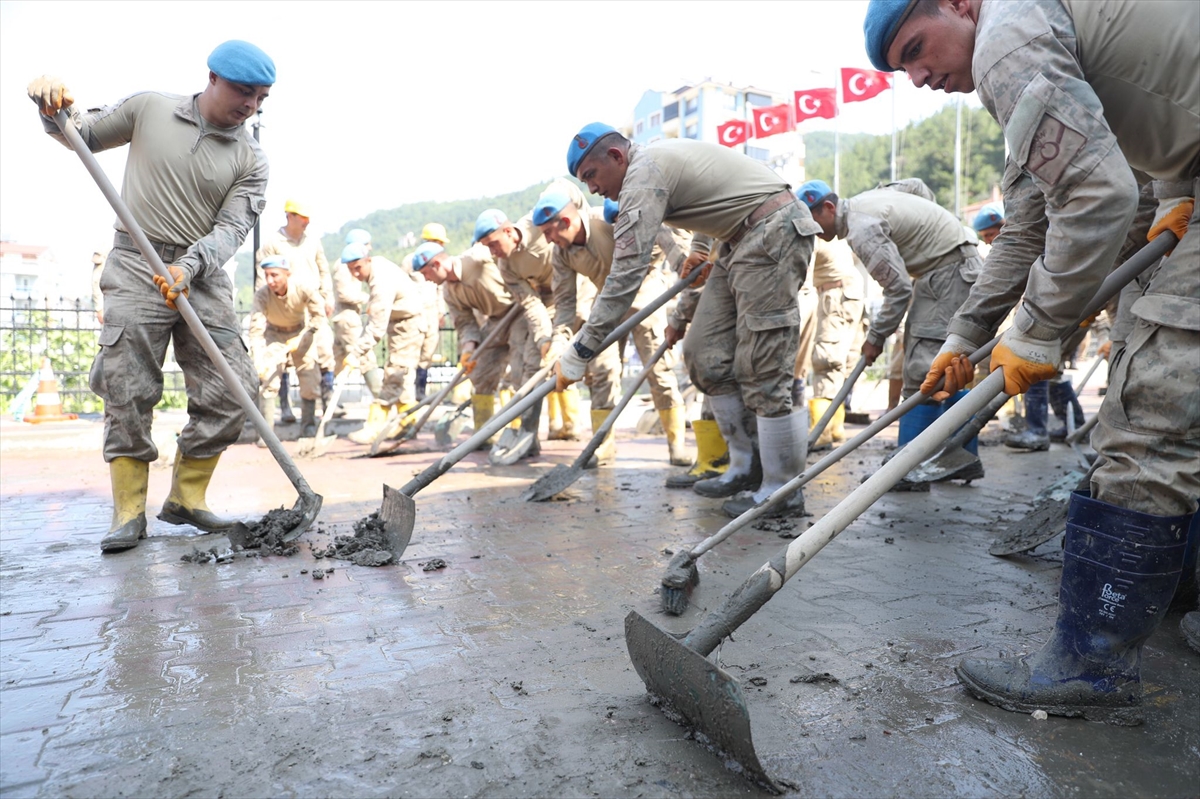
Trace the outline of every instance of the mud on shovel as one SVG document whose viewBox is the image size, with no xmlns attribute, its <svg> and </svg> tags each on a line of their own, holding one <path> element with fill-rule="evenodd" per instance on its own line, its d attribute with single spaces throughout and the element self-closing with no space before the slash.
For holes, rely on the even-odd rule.
<svg viewBox="0 0 1200 799">
<path fill-rule="evenodd" d="M 536 403 L 522 405 L 526 409 L 521 416 L 520 429 L 505 427 L 488 454 L 489 464 L 497 466 L 511 466 L 527 454 L 537 438 L 541 404 Z M 523 399 L 543 382 L 553 369 L 553 364 L 548 364 L 537 371 L 515 392 L 512 398 L 499 412 L 502 413 Z"/>
<path fill-rule="evenodd" d="M 560 463 L 532 484 L 520 497 L 526 501 L 546 501 L 570 486 L 579 478 L 587 463 L 602 443 L 615 424 L 617 419 L 632 400 L 637 391 L 646 380 L 657 362 L 664 356 L 670 346 L 665 340 L 658 348 L 630 388 L 611 412 L 573 463 L 568 467 Z"/>
<path fill-rule="evenodd" d="M 468 454 L 474 451 L 498 430 L 547 396 L 555 387 L 556 379 L 548 379 L 538 386 L 527 396 L 498 413 L 468 439 L 415 477 L 394 494 L 394 503 L 385 503 L 381 511 L 381 518 L 386 525 L 397 525 L 397 540 L 402 542 L 397 559 L 409 542 L 415 525 L 416 507 L 412 497 L 447 471 Z M 602 351 L 623 338 L 637 325 L 660 308 L 697 278 L 702 270 L 696 269 L 687 277 L 679 279 L 665 292 L 617 327 L 602 341 L 596 351 Z M 385 485 L 385 497 L 390 489 Z"/>
<path fill-rule="evenodd" d="M 263 418 L 256 404 L 246 391 L 185 295 L 181 294 L 176 301 L 178 311 L 222 377 L 227 387 L 245 411 L 299 495 L 288 522 L 295 520 L 295 525 L 283 538 L 289 541 L 299 536 L 314 522 L 324 499 L 313 491 L 274 433 L 272 425 Z M 172 277 L 147 237 L 64 111 L 60 109 L 53 118 L 69 144 L 83 163 L 125 227 L 127 232 L 156 274 L 170 281 Z"/>
<path fill-rule="evenodd" d="M 323 455 L 337 438 L 336 434 L 328 436 L 324 435 L 325 428 L 336 410 L 350 372 L 349 368 L 345 369 L 336 379 L 332 393 L 313 438 L 302 437 L 298 441 L 297 455 L 300 457 L 314 459 Z"/>
<path fill-rule="evenodd" d="M 948 440 L 939 452 L 922 462 L 906 476 L 905 480 L 910 483 L 936 482 L 950 478 L 962 469 L 975 461 L 977 456 L 965 449 L 965 444 L 975 437 L 1000 410 L 1009 399 L 1008 395 L 1000 394 Z"/>
<path fill-rule="evenodd" d="M 842 406 L 856 382 L 864 371 L 867 365 L 865 356 L 859 358 L 859 360 L 819 420 L 810 432 L 808 439 L 807 446 L 811 450 L 838 409 Z"/>
<path fill-rule="evenodd" d="M 469 398 L 451 412 L 442 416 L 434 426 L 434 434 L 436 443 L 442 446 L 449 446 L 458 436 L 467 423 L 464 417 L 467 409 L 471 407 L 471 399 Z"/>
</svg>

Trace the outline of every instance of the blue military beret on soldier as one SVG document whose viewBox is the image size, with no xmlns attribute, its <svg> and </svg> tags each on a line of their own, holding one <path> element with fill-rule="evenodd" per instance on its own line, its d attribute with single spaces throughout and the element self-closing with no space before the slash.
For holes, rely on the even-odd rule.
<svg viewBox="0 0 1200 799">
<path fill-rule="evenodd" d="M 604 210 L 603 213 L 605 221 L 612 225 L 616 220 L 619 214 L 619 207 L 617 202 L 609 199 L 606 199 L 603 206 Z"/>
<path fill-rule="evenodd" d="M 508 217 L 501 210 L 492 208 L 486 210 L 479 215 L 475 225 L 473 243 L 477 242 L 486 236 L 494 232 L 503 226 L 509 223 Z"/>
<path fill-rule="evenodd" d="M 210 70 L 225 80 L 249 86 L 269 86 L 274 84 L 276 77 L 276 69 L 273 60 L 262 50 L 249 42 L 238 40 L 231 40 L 223 43 L 213 50 L 206 63 Z"/>
<path fill-rule="evenodd" d="M 555 189 L 551 189 L 543 193 L 539 198 L 533 210 L 533 224 L 540 226 L 549 222 L 560 213 L 571 200 L 566 193 Z"/>
<path fill-rule="evenodd" d="M 974 217 L 972 224 L 973 229 L 978 232 L 1002 225 L 1004 221 L 1004 214 L 1001 206 L 994 204 L 989 204 L 981 208 Z"/>
<path fill-rule="evenodd" d="M 419 271 L 431 262 L 432 260 L 445 251 L 443 246 L 435 242 L 427 242 L 418 247 L 412 256 L 412 265 L 413 271 Z"/>
<path fill-rule="evenodd" d="M 821 202 L 824 198 L 833 193 L 832 189 L 828 184 L 821 180 L 812 180 L 803 184 L 796 192 L 797 197 L 811 209 Z"/>
<path fill-rule="evenodd" d="M 877 71 L 895 72 L 887 60 L 887 52 L 902 25 L 916 5 L 917 0 L 870 0 L 864 22 L 865 47 L 870 60 Z"/>
<path fill-rule="evenodd" d="M 344 245 L 357 244 L 370 244 L 372 240 L 371 234 L 364 229 L 358 228 L 349 231 L 346 235 Z"/>
<path fill-rule="evenodd" d="M 369 251 L 366 245 L 362 243 L 353 243 L 345 246 L 341 254 L 340 261 L 346 264 L 365 258 L 369 256 Z"/>
<path fill-rule="evenodd" d="M 594 122 L 583 127 L 572 140 L 569 146 L 567 157 L 568 172 L 573 176 L 577 176 L 577 170 L 580 163 L 589 153 L 599 139 L 609 134 L 619 132 L 614 128 L 601 122 Z"/>
<path fill-rule="evenodd" d="M 279 269 L 290 270 L 290 265 L 286 258 L 281 255 L 270 255 L 262 259 L 259 267 L 264 270 L 269 269 Z"/>
</svg>

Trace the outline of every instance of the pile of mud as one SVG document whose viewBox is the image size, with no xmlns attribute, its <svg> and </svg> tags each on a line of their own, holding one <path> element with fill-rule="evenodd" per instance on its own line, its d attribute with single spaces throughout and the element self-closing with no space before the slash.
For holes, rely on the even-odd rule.
<svg viewBox="0 0 1200 799">
<path fill-rule="evenodd" d="M 313 548 L 312 553 L 318 559 L 327 557 L 347 560 L 359 566 L 381 566 L 394 562 L 394 555 L 387 531 L 378 511 L 354 523 L 354 536 L 337 535 L 326 549 Z"/>
<path fill-rule="evenodd" d="M 286 509 L 281 507 L 270 511 L 258 521 L 247 524 L 238 522 L 226 532 L 231 548 L 225 549 L 214 546 L 204 550 L 194 547 L 191 552 L 180 557 L 182 561 L 196 563 L 226 563 L 238 557 L 259 557 L 269 554 L 287 556 L 295 555 L 299 550 L 295 544 L 284 540 L 284 536 L 296 528 L 303 520 L 304 512 L 294 509 Z"/>
</svg>

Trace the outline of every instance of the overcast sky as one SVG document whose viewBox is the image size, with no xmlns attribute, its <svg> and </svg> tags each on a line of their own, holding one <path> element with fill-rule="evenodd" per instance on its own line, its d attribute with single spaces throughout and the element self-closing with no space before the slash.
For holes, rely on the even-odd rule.
<svg viewBox="0 0 1200 799">
<path fill-rule="evenodd" d="M 413 201 L 467 198 L 515 190 L 563 173 L 567 142 L 580 126 L 595 119 L 623 125 L 645 89 L 668 90 L 707 78 L 782 92 L 834 84 L 838 67 L 869 66 L 862 45 L 863 1 L 727 2 L 304 2 L 281 2 L 0 2 L 0 236 L 24 243 L 51 245 L 60 263 L 79 264 L 81 280 L 90 268 L 90 253 L 111 246 L 113 214 L 76 157 L 44 134 L 24 87 L 40 73 L 60 76 L 83 106 L 97 107 L 143 89 L 192 94 L 205 86 L 207 54 L 224 39 L 239 38 L 255 42 L 276 60 L 278 79 L 264 108 L 262 140 L 272 168 L 264 227 L 280 225 L 285 198 L 304 199 L 314 210 L 311 231 L 326 232 L 369 212 Z M 888 92 L 874 100 L 843 107 L 841 131 L 890 132 L 892 100 Z M 952 98 L 915 89 L 901 77 L 896 103 L 898 124 L 929 116 Z M 124 165 L 123 149 L 99 156 L 118 187 Z M 806 121 L 801 131 L 832 129 L 832 121 Z"/>
</svg>

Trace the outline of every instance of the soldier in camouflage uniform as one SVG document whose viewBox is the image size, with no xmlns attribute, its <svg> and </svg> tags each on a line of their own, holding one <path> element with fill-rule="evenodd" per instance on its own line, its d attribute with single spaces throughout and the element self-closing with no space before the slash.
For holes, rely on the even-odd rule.
<svg viewBox="0 0 1200 799">
<path fill-rule="evenodd" d="M 971 694 L 1009 710 L 1046 712 L 1125 723 L 1139 720 L 1141 646 L 1165 616 L 1177 588 L 1195 573 L 1187 561 L 1200 483 L 1200 235 L 1194 202 L 1200 170 L 1200 4 L 1059 0 L 1037 3 L 981 2 L 873 2 L 864 25 L 868 52 L 878 69 L 905 69 L 916 85 L 977 94 L 1001 125 L 1010 151 L 1005 177 L 1005 223 L 968 302 L 952 322 L 947 343 L 932 365 L 925 391 L 944 374 L 951 389 L 969 379 L 962 355 L 987 340 L 999 315 L 979 313 L 996 296 L 1024 293 L 1014 320 L 991 355 L 992 369 L 1003 367 L 1007 393 L 1016 394 L 1057 371 L 1063 349 L 1062 334 L 1111 268 L 1123 245 L 1114 231 L 1127 231 L 1139 212 L 1139 185 L 1150 183 L 1159 207 L 1149 237 L 1171 230 L 1181 241 L 1145 281 L 1122 298 L 1133 324 L 1121 352 L 1114 352 L 1110 382 L 1092 441 L 1102 460 L 1087 490 L 1073 494 L 1069 507 L 1057 620 L 1048 642 L 1036 654 L 1008 660 L 963 660 L 957 674 Z M 1193 611 L 1182 622 L 1190 643 L 1200 648 L 1200 613 Z"/>
<path fill-rule="evenodd" d="M 245 389 L 253 396 L 258 383 L 232 305 L 232 285 L 222 266 L 232 258 L 263 210 L 268 171 L 266 156 L 242 124 L 258 111 L 276 77 L 272 60 L 255 45 L 235 40 L 219 45 L 209 57 L 207 82 L 203 92 L 186 96 L 142 91 L 105 108 L 82 113 L 75 109 L 70 92 L 59 79 L 43 76 L 30 83 L 27 93 L 39 106 L 45 131 L 66 144 L 52 116 L 63 107 L 92 152 L 129 144 L 122 194 L 133 215 L 167 267 L 171 281 L 156 275 L 119 224 L 102 278 L 104 322 L 89 382 L 105 403 L 104 460 L 109 464 L 114 500 L 113 520 L 100 546 L 105 553 L 136 547 L 148 530 L 145 515 L 149 463 L 159 456 L 151 436 L 152 413 L 163 392 L 162 366 L 169 342 L 186 378 L 189 420 L 179 437 L 171 490 L 158 518 L 173 524 L 188 524 L 210 533 L 232 525 L 209 510 L 204 496 L 220 456 L 240 436 L 246 414 L 176 308 L 175 300 L 184 293 Z"/>
</svg>

